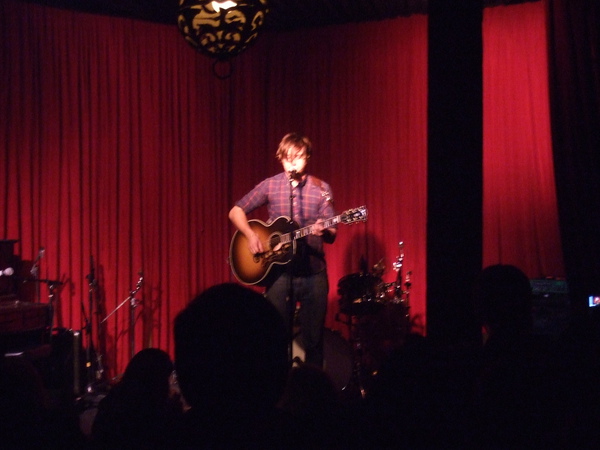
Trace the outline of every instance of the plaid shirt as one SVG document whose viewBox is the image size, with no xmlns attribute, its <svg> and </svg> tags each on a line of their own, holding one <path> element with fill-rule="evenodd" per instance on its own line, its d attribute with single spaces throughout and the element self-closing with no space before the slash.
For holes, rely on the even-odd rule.
<svg viewBox="0 0 600 450">
<path fill-rule="evenodd" d="M 293 220 L 303 227 L 314 224 L 319 219 L 328 219 L 336 215 L 333 206 L 333 198 L 330 187 L 327 183 L 309 174 L 305 180 L 292 190 L 293 200 Z M 290 217 L 290 183 L 285 171 L 266 179 L 258 184 L 240 200 L 236 204 L 248 214 L 259 207 L 267 205 L 269 217 L 268 222 L 269 224 L 279 217 L 283 216 Z M 298 268 L 298 272 L 304 274 L 317 273 L 325 269 L 325 264 L 322 237 L 308 235 L 303 239 L 308 246 L 299 246 L 295 263 Z"/>
</svg>

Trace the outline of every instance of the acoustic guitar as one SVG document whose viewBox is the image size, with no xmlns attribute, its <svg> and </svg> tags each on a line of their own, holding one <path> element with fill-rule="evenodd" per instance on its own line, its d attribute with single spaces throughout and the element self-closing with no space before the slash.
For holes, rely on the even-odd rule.
<svg viewBox="0 0 600 450">
<path fill-rule="evenodd" d="M 290 262 L 296 250 L 296 241 L 312 233 L 315 224 L 300 228 L 296 222 L 290 221 L 289 217 L 281 216 L 268 225 L 263 221 L 255 219 L 248 220 L 250 227 L 261 239 L 265 251 L 258 254 L 252 254 L 248 247 L 248 240 L 245 235 L 238 230 L 234 234 L 230 246 L 229 262 L 236 278 L 243 284 L 252 285 L 260 284 L 267 276 L 274 265 L 284 265 Z M 349 209 L 338 215 L 323 221 L 322 225 L 325 229 L 338 224 L 351 224 L 367 220 L 367 210 L 365 205 L 357 208 Z"/>
</svg>

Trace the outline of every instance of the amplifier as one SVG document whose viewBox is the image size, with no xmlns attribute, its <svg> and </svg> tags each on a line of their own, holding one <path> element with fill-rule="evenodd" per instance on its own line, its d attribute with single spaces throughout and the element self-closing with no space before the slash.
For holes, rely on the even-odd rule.
<svg viewBox="0 0 600 450">
<path fill-rule="evenodd" d="M 533 331 L 538 334 L 550 335 L 558 337 L 570 324 L 571 316 L 571 303 L 567 281 L 563 279 L 543 278 L 545 279 L 531 279 L 530 284 L 532 289 L 533 325 Z"/>
<path fill-rule="evenodd" d="M 543 278 L 545 279 L 531 279 L 530 283 L 534 295 L 539 294 L 567 294 L 569 293 L 567 281 L 563 279 Z"/>
</svg>

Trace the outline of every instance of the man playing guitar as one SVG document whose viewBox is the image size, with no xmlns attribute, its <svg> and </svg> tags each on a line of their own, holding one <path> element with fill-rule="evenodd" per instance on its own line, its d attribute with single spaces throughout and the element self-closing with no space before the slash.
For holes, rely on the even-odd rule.
<svg viewBox="0 0 600 450">
<path fill-rule="evenodd" d="M 312 153 L 312 146 L 308 137 L 295 133 L 288 133 L 280 142 L 276 155 L 283 168 L 283 172 L 262 181 L 236 203 L 229 213 L 229 219 L 243 236 L 249 252 L 255 259 L 262 255 L 282 251 L 288 256 L 258 282 L 266 287 L 265 296 L 278 310 L 288 325 L 291 336 L 292 331 L 292 319 L 298 301 L 301 306 L 299 314 L 301 344 L 305 351 L 305 362 L 323 367 L 323 332 L 329 287 L 323 243 L 334 243 L 338 226 L 324 223 L 326 219 L 335 215 L 331 190 L 327 183 L 306 172 L 307 165 Z M 303 239 L 276 243 L 266 242 L 248 220 L 247 214 L 264 205 L 268 206 L 268 225 L 286 215 L 290 231 L 305 226 L 311 232 Z"/>
</svg>

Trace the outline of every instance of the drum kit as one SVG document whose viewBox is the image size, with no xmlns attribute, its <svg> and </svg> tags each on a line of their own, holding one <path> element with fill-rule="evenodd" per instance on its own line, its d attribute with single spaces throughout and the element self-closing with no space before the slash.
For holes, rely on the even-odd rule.
<svg viewBox="0 0 600 450">
<path fill-rule="evenodd" d="M 392 265 L 397 274 L 394 281 L 390 283 L 384 282 L 382 278 L 385 268 L 382 260 L 373 266 L 370 272 L 364 271 L 347 275 L 341 278 L 338 283 L 339 305 L 340 311 L 336 319 L 347 326 L 350 345 L 352 349 L 352 373 L 351 380 L 346 389 L 357 389 L 362 397 L 366 396 L 366 391 L 370 378 L 375 375 L 383 362 L 394 350 L 402 345 L 411 328 L 410 313 L 410 304 L 411 272 L 402 273 L 404 261 L 404 244 L 399 242 L 400 253 Z"/>
</svg>

